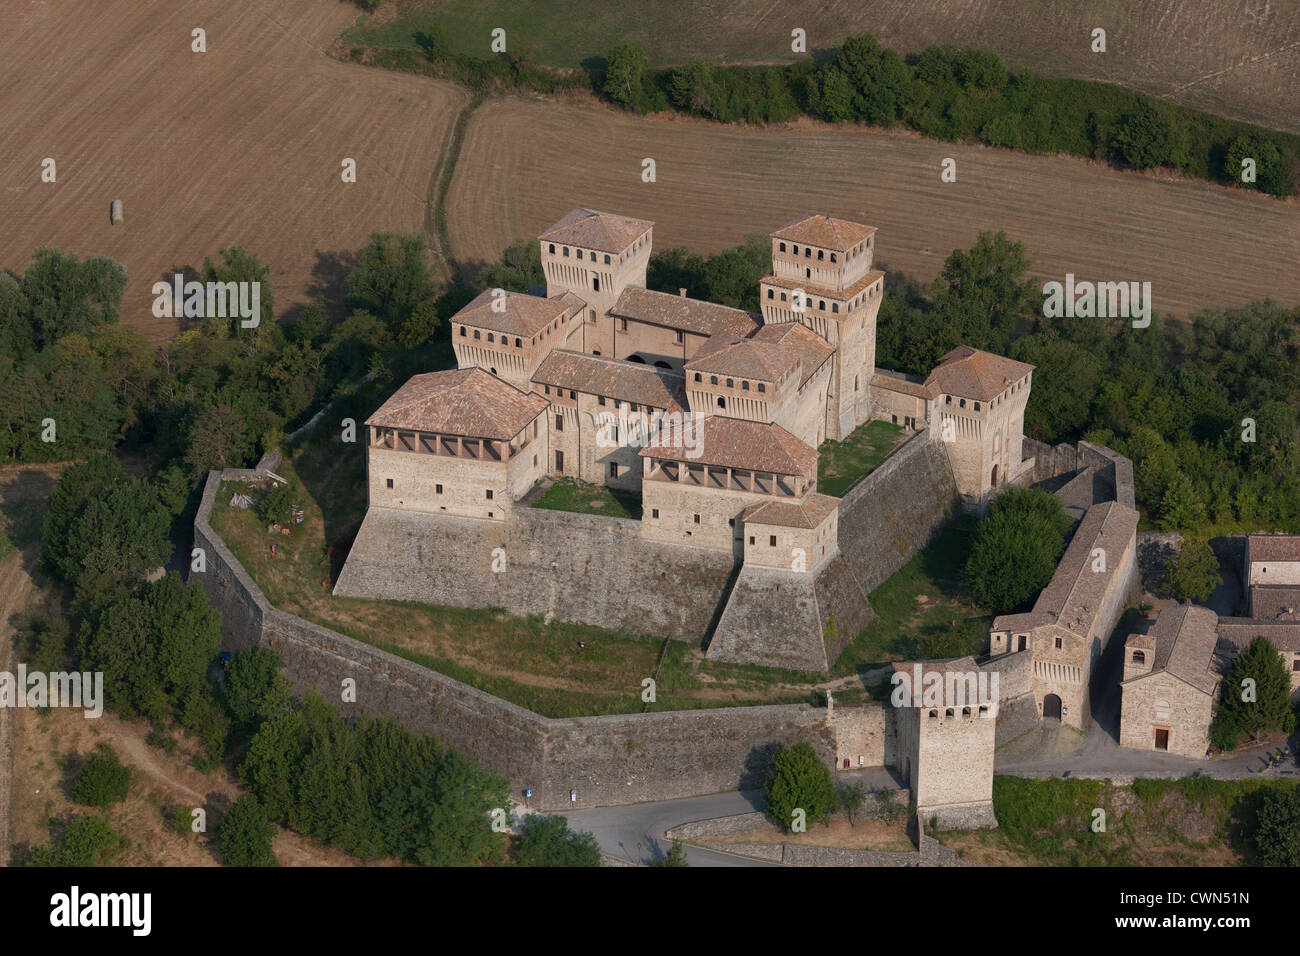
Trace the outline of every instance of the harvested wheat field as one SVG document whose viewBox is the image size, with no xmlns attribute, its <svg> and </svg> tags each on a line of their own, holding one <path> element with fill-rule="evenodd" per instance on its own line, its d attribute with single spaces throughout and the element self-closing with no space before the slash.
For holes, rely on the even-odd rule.
<svg viewBox="0 0 1300 956">
<path fill-rule="evenodd" d="M 1184 318 L 1197 308 L 1234 305 L 1269 296 L 1291 305 L 1300 302 L 1300 205 L 1209 184 L 1122 171 L 1089 161 L 938 142 L 910 135 L 830 127 L 807 120 L 780 127 L 750 128 L 685 119 L 639 118 L 599 106 L 510 97 L 488 102 L 472 115 L 447 201 L 452 251 L 461 261 L 494 260 L 512 240 L 533 236 L 576 204 L 655 220 L 657 249 L 683 245 L 702 253 L 738 244 L 746 233 L 767 233 L 797 214 L 812 209 L 879 227 L 878 257 L 889 268 L 929 281 L 954 248 L 970 246 L 981 230 L 1003 230 L 1026 244 L 1037 276 L 1060 279 L 1069 271 L 1082 280 L 1151 281 L 1153 307 L 1168 317 Z M 957 183 L 940 182 L 940 163 L 946 156 L 957 160 Z M 656 160 L 657 183 L 641 182 L 642 159 Z"/>
<path fill-rule="evenodd" d="M 125 264 L 129 278 L 121 318 L 159 342 L 175 332 L 175 321 L 152 316 L 152 283 L 237 243 L 257 253 L 270 266 L 278 310 L 307 298 L 318 253 L 354 252 L 374 229 L 420 231 L 436 163 L 465 93 L 455 86 L 334 61 L 324 52 L 355 16 L 355 8 L 328 0 L 188 0 L 184 4 L 136 0 L 23 0 L 0 10 L 0 268 L 21 273 L 35 248 L 48 243 L 79 254 L 105 254 Z M 345 156 L 357 160 L 357 182 L 345 185 L 340 176 Z M 42 160 L 48 156 L 57 162 L 57 183 L 41 182 Z M 191 52 L 192 30 L 206 30 L 207 53 Z M 110 202 L 124 201 L 125 223 L 110 226 Z"/>
</svg>

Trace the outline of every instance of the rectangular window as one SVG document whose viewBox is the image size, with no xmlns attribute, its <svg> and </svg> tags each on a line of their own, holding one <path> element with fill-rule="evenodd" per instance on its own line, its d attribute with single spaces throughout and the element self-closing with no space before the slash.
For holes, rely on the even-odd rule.
<svg viewBox="0 0 1300 956">
<path fill-rule="evenodd" d="M 777 543 L 777 537 L 774 535 L 769 536 L 769 547 L 775 547 Z"/>
<path fill-rule="evenodd" d="M 606 403 L 605 396 L 598 396 L 598 405 L 603 407 Z"/>
<path fill-rule="evenodd" d="M 394 481 L 391 477 L 386 480 L 386 487 L 390 489 L 394 488 Z"/>
<path fill-rule="evenodd" d="M 659 509 L 655 508 L 657 509 L 652 509 L 652 519 L 659 519 Z"/>
<path fill-rule="evenodd" d="M 618 478 L 618 463 L 611 462 L 609 466 L 609 478 Z"/>
<path fill-rule="evenodd" d="M 493 500 L 494 493 L 492 489 L 486 489 L 486 500 Z"/>
<path fill-rule="evenodd" d="M 1055 649 L 1062 649 L 1063 645 L 1063 640 L 1058 636 L 1055 640 Z"/>
<path fill-rule="evenodd" d="M 436 490 L 436 494 L 443 495 L 443 484 L 436 484 L 435 488 Z"/>
<path fill-rule="evenodd" d="M 755 544 L 755 536 L 750 536 L 749 539 L 749 543 L 751 546 Z"/>
<path fill-rule="evenodd" d="M 555 417 L 555 428 L 557 432 L 563 430 L 563 418 L 562 414 L 557 414 Z"/>
<path fill-rule="evenodd" d="M 693 519 L 694 524 L 700 524 L 700 514 L 694 514 Z"/>
<path fill-rule="evenodd" d="M 564 459 L 563 452 L 557 450 L 555 453 L 555 468 L 557 472 L 563 472 L 564 468 Z"/>
</svg>

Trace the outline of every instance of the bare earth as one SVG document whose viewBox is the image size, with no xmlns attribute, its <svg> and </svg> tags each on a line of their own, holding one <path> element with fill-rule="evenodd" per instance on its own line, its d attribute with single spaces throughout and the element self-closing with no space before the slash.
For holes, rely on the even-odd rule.
<svg viewBox="0 0 1300 956">
<path fill-rule="evenodd" d="M 510 242 L 536 234 L 576 204 L 655 220 L 657 249 L 684 245 L 700 253 L 738 244 L 746 233 L 766 233 L 801 212 L 815 210 L 879 226 L 878 256 L 887 268 L 929 281 L 953 248 L 968 247 L 982 230 L 1002 230 L 1027 244 L 1035 275 L 1062 281 L 1067 271 L 1091 281 L 1151 281 L 1155 309 L 1181 319 L 1198 308 L 1237 305 L 1269 295 L 1289 305 L 1300 302 L 1300 206 L 1201 182 L 1119 171 L 1089 161 L 938 142 L 911 135 L 831 127 L 806 120 L 780 127 L 750 128 L 694 120 L 637 117 L 600 106 L 511 96 L 487 102 L 472 116 L 448 198 L 451 250 L 458 259 L 493 261 Z M 947 156 L 957 161 L 957 183 L 940 182 L 940 163 Z M 641 182 L 642 159 L 655 159 L 657 183 Z"/>
<path fill-rule="evenodd" d="M 22 272 L 35 248 L 48 243 L 78 254 L 106 254 L 125 265 L 130 282 L 123 303 L 123 321 L 138 326 L 156 343 L 175 334 L 175 321 L 152 316 L 152 284 L 237 243 L 259 254 L 271 268 L 277 309 L 306 300 L 318 253 L 355 252 L 373 230 L 421 231 L 432 175 L 454 116 L 467 94 L 454 86 L 331 60 L 324 52 L 357 14 L 353 6 L 329 0 L 186 0 L 182 3 L 130 0 L 13 0 L 0 5 L 0 240 L 0 269 Z M 125 225 L 109 226 L 109 205 L 115 198 L 124 200 Z M 57 183 L 40 181 L 43 158 L 57 160 Z M 357 160 L 357 183 L 341 182 L 343 158 Z M 191 30 L 206 30 L 207 53 L 191 52 Z"/>
</svg>

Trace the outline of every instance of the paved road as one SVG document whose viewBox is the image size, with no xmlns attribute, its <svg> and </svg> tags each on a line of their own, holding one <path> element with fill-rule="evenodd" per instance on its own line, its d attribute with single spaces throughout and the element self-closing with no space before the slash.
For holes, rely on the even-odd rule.
<svg viewBox="0 0 1300 956">
<path fill-rule="evenodd" d="M 566 815 L 572 829 L 592 831 L 605 854 L 625 860 L 646 864 L 665 855 L 672 843 L 663 836 L 667 829 L 686 823 L 762 809 L 761 791 L 734 791 L 701 797 L 577 811 Z M 691 866 L 774 866 L 778 864 L 687 845 L 687 860 Z"/>
</svg>

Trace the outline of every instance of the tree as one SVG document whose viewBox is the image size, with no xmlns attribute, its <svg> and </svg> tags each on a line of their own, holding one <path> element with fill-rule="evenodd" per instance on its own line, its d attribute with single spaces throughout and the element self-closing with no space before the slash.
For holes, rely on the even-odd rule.
<svg viewBox="0 0 1300 956">
<path fill-rule="evenodd" d="M 501 844 L 500 836 L 490 828 L 491 811 L 508 806 L 509 783 L 494 773 L 451 751 L 432 768 L 423 772 L 412 786 L 387 794 L 380 811 L 387 821 L 386 831 L 394 838 L 392 849 L 404 859 L 424 865 L 443 866 L 470 865 L 484 858 Z"/>
<path fill-rule="evenodd" d="M 1214 723 L 1258 736 L 1260 730 L 1281 729 L 1289 733 L 1294 728 L 1296 719 L 1290 703 L 1290 677 L 1282 657 L 1267 638 L 1258 635 L 1237 657 L 1223 683 L 1222 699 Z"/>
<path fill-rule="evenodd" d="M 1225 178 L 1234 183 L 1282 198 L 1288 194 L 1290 165 L 1284 151 L 1271 136 L 1253 133 L 1238 137 L 1230 144 L 1225 156 L 1223 173 Z M 1245 160 L 1254 160 L 1255 178 L 1253 182 L 1243 181 L 1242 176 L 1245 169 Z"/>
<path fill-rule="evenodd" d="M 254 507 L 255 512 L 260 521 L 267 524 L 287 522 L 291 518 L 295 495 L 294 489 L 287 483 L 274 482 L 272 486 L 261 493 Z"/>
<path fill-rule="evenodd" d="M 856 825 L 856 820 L 866 803 L 866 791 L 864 785 L 859 782 L 839 788 L 836 793 L 838 807 L 845 815 L 852 827 Z"/>
<path fill-rule="evenodd" d="M 256 646 L 235 653 L 225 671 L 225 700 L 232 717 L 238 725 L 254 729 L 274 715 L 286 711 L 290 701 L 289 687 L 281 671 L 281 660 L 276 652 L 268 648 Z"/>
<path fill-rule="evenodd" d="M 1261 792 L 1257 818 L 1258 822 L 1254 837 L 1259 862 L 1267 866 L 1300 867 L 1300 788 L 1291 787 L 1287 789 L 1268 789 Z"/>
<path fill-rule="evenodd" d="M 219 250 L 220 260 L 214 263 L 210 258 L 205 257 L 201 271 L 201 280 L 205 283 L 247 283 L 250 287 L 256 283 L 260 310 L 256 326 L 244 327 L 241 320 L 217 319 L 237 336 L 253 337 L 276 327 L 274 316 L 274 289 L 269 281 L 270 269 L 257 255 L 239 246 Z M 228 301 L 227 310 L 233 311 Z"/>
<path fill-rule="evenodd" d="M 626 109 L 643 112 L 646 106 L 646 98 L 644 90 L 644 77 L 649 64 L 645 52 L 638 46 L 620 43 L 612 48 L 609 55 L 603 92 L 616 104 Z"/>
<path fill-rule="evenodd" d="M 287 824 L 294 804 L 296 779 L 299 766 L 307 749 L 305 720 L 299 711 L 287 711 L 269 717 L 261 724 L 253 738 L 239 770 L 240 779 L 261 801 L 270 819 Z"/>
<path fill-rule="evenodd" d="M 674 840 L 664 857 L 655 860 L 650 864 L 655 867 L 688 867 L 689 865 L 684 844 L 679 841 Z"/>
<path fill-rule="evenodd" d="M 89 806 L 102 807 L 125 801 L 131 782 L 131 773 L 129 768 L 121 764 L 115 751 L 108 744 L 101 744 L 98 750 L 87 762 L 72 787 L 71 796 L 78 802 Z"/>
<path fill-rule="evenodd" d="M 1173 163 L 1177 151 L 1175 126 L 1167 116 L 1151 102 L 1143 99 L 1137 107 L 1123 118 L 1113 134 L 1112 145 L 1118 157 L 1129 166 L 1140 170 Z"/>
<path fill-rule="evenodd" d="M 37 250 L 23 277 L 22 292 L 29 306 L 38 346 L 44 348 L 69 333 L 88 333 L 98 325 L 115 323 L 118 317 L 121 299 L 126 287 L 126 271 L 121 265 L 105 257 L 91 257 L 81 262 L 76 256 L 51 247 L 44 247 Z"/>
<path fill-rule="evenodd" d="M 191 475 L 196 477 L 206 475 L 208 471 L 241 466 L 252 454 L 252 441 L 245 422 L 230 405 L 220 405 L 208 409 L 194 421 L 184 459 Z"/>
<path fill-rule="evenodd" d="M 528 814 L 521 823 L 517 847 L 517 861 L 520 866 L 596 867 L 600 865 L 600 850 L 593 834 L 586 832 L 576 832 L 569 829 L 566 818 L 559 816 L 547 816 L 539 814 Z"/>
<path fill-rule="evenodd" d="M 1197 538 L 1186 541 L 1170 561 L 1165 584 L 1172 596 L 1180 600 L 1188 600 L 1204 603 L 1222 581 L 1216 556 L 1208 543 Z"/>
<path fill-rule="evenodd" d="M 807 823 L 817 822 L 831 812 L 835 804 L 835 795 L 830 771 L 809 744 L 803 741 L 779 749 L 774 756 L 765 780 L 764 795 L 769 816 L 788 831 L 792 823 L 795 809 L 803 809 Z"/>
<path fill-rule="evenodd" d="M 272 849 L 272 844 L 277 828 L 267 817 L 265 810 L 255 796 L 246 794 L 235 801 L 221 822 L 217 834 L 220 851 L 227 865 L 234 866 L 256 866 L 261 867 L 278 865 Z"/>
<path fill-rule="evenodd" d="M 1060 501 L 1055 495 L 1038 488 L 1009 488 L 994 498 L 978 527 L 965 571 L 967 587 L 975 601 L 999 613 L 1007 613 L 1028 602 L 1049 582 L 1066 547 L 1066 539 L 1071 523 Z"/>
<path fill-rule="evenodd" d="M 420 234 L 373 233 L 369 241 L 359 253 L 357 266 L 347 276 L 348 302 L 353 308 L 371 313 L 379 318 L 392 336 L 412 335 L 417 327 L 431 332 L 438 319 L 425 312 L 411 329 L 406 328 L 418 306 L 435 298 L 438 291 L 427 260 L 428 245 L 426 239 Z"/>
<path fill-rule="evenodd" d="M 1008 349 L 1017 321 L 1035 312 L 1034 285 L 1025 277 L 1030 264 L 1022 244 L 1009 239 L 1004 232 L 981 232 L 973 248 L 951 252 L 935 284 L 935 307 L 941 322 L 953 329 L 961 341 L 974 347 L 1002 353 Z"/>
<path fill-rule="evenodd" d="M 1205 520 L 1205 506 L 1198 492 L 1185 472 L 1179 471 L 1172 478 L 1160 502 L 1160 525 L 1163 530 L 1195 529 Z"/>
</svg>

